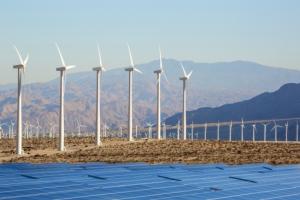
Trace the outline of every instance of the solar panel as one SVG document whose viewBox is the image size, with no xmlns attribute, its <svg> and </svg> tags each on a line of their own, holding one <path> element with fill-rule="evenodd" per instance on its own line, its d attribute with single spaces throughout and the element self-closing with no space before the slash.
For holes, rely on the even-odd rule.
<svg viewBox="0 0 300 200">
<path fill-rule="evenodd" d="M 252 199 L 256 198 L 263 199 L 300 199 L 300 165 L 286 165 L 274 166 L 266 164 L 258 164 L 236 165 L 230 166 L 222 164 L 197 164 L 193 165 L 177 164 L 162 164 L 152 165 L 141 163 L 131 163 L 109 164 L 101 163 L 69 164 L 63 163 L 45 164 L 13 163 L 11 164 L 0 164 L 0 199 L 90 199 L 204 199 Z"/>
</svg>

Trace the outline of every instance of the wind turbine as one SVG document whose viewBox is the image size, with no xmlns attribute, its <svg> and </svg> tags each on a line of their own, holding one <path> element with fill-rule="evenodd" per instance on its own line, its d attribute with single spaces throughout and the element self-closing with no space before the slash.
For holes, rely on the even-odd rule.
<svg viewBox="0 0 300 200">
<path fill-rule="evenodd" d="M 151 140 L 153 138 L 152 131 L 153 124 L 151 123 L 147 123 L 148 131 L 148 136 Z"/>
<path fill-rule="evenodd" d="M 138 136 L 138 126 L 136 124 L 135 129 L 135 137 L 137 140 Z"/>
<path fill-rule="evenodd" d="M 36 124 L 37 122 L 36 129 L 36 136 L 35 134 L 36 138 L 38 136 L 40 131 L 42 127 L 40 126 L 39 119 L 36 119 Z"/>
<path fill-rule="evenodd" d="M 229 141 L 232 141 L 232 127 L 233 125 L 232 120 L 229 125 Z"/>
<path fill-rule="evenodd" d="M 274 121 L 274 127 L 270 130 L 273 131 L 274 129 L 275 138 L 275 142 L 279 141 L 277 139 L 278 132 L 278 128 L 283 127 L 281 126 L 276 124 L 276 121 Z"/>
<path fill-rule="evenodd" d="M 270 124 L 268 123 L 262 123 L 262 124 L 264 127 L 264 142 L 266 142 L 266 138 L 267 126 Z"/>
<path fill-rule="evenodd" d="M 65 77 L 66 71 L 75 67 L 75 65 L 66 65 L 66 64 L 63 57 L 59 47 L 57 43 L 56 46 L 56 47 L 59 54 L 62 66 L 61 67 L 57 67 L 56 70 L 60 72 L 60 106 L 59 125 L 59 151 L 63 151 L 65 150 L 64 143 L 64 99 L 65 81 Z"/>
<path fill-rule="evenodd" d="M 166 132 L 167 134 L 166 126 L 165 122 L 161 125 L 163 125 L 163 139 L 166 139 L 167 137 Z"/>
<path fill-rule="evenodd" d="M 102 61 L 101 52 L 99 46 L 97 46 L 98 53 L 99 65 L 98 67 L 93 68 L 93 71 L 96 71 L 96 85 L 97 83 L 96 90 L 96 145 L 99 146 L 101 145 L 101 138 L 100 140 L 101 132 L 101 112 L 100 105 L 101 87 L 101 81 L 102 73 L 106 70 L 103 65 Z"/>
<path fill-rule="evenodd" d="M 84 127 L 82 128 L 87 127 L 85 125 L 81 124 L 82 123 L 78 120 L 76 120 L 76 123 L 78 131 L 78 137 L 82 136 L 81 135 L 81 128 Z"/>
<path fill-rule="evenodd" d="M 183 105 L 182 109 L 183 107 L 182 116 L 182 125 L 183 135 L 183 139 L 186 140 L 186 135 L 187 137 L 186 132 L 186 82 L 190 77 L 192 75 L 192 71 L 191 71 L 187 74 L 184 68 L 182 63 L 181 62 L 181 67 L 183 71 L 183 76 L 178 79 L 183 81 L 183 102 L 182 107 Z"/>
<path fill-rule="evenodd" d="M 130 66 L 124 70 L 129 72 L 129 91 L 128 108 L 128 129 L 129 141 L 134 141 L 134 139 L 132 133 L 132 84 L 133 72 L 135 71 L 142 74 L 142 72 L 135 67 L 132 56 L 130 47 L 127 43 L 128 50 L 129 52 L 130 62 Z"/>
<path fill-rule="evenodd" d="M 24 75 L 27 64 L 29 57 L 28 53 L 24 61 L 19 51 L 15 45 L 14 47 L 19 58 L 20 64 L 14 65 L 13 68 L 18 70 L 18 86 L 17 105 L 17 132 L 16 149 L 16 153 L 19 155 L 23 154 L 22 145 L 22 75 Z"/>
<path fill-rule="evenodd" d="M 109 130 L 109 125 L 108 127 L 105 121 L 103 129 L 104 133 L 104 137 L 107 137 L 107 130 Z"/>
<path fill-rule="evenodd" d="M 207 140 L 207 123 L 205 123 L 204 128 L 204 140 Z"/>
<path fill-rule="evenodd" d="M 163 74 L 167 82 L 168 82 L 167 76 L 166 75 L 163 69 L 162 58 L 161 50 L 159 47 L 160 64 L 159 69 L 154 71 L 154 72 L 157 76 L 157 83 L 156 81 L 157 87 L 157 133 L 159 141 L 161 138 L 161 108 L 160 97 L 161 91 L 160 84 L 161 74 Z"/>
<path fill-rule="evenodd" d="M 255 141 L 255 134 L 257 130 L 256 128 L 256 124 L 253 124 L 252 127 L 252 139 L 254 143 Z"/>
<path fill-rule="evenodd" d="M 299 132 L 299 124 L 297 120 L 296 127 L 296 141 L 298 141 L 298 140 L 299 134 L 298 136 Z"/>
<path fill-rule="evenodd" d="M 3 136 L 4 138 L 4 131 L 2 127 L 4 124 L 0 124 L 0 139 L 2 139 L 2 134 Z"/>
<path fill-rule="evenodd" d="M 286 122 L 285 125 L 285 140 L 287 144 L 288 141 L 288 122 Z"/>
<path fill-rule="evenodd" d="M 193 142 L 194 139 L 194 123 L 192 121 L 191 128 L 191 138 Z"/>
<path fill-rule="evenodd" d="M 245 127 L 244 122 L 242 117 L 241 126 L 241 141 L 244 141 L 244 129 Z"/>
<path fill-rule="evenodd" d="M 177 140 L 181 139 L 180 138 L 180 120 L 178 120 L 177 127 Z"/>
<path fill-rule="evenodd" d="M 217 127 L 217 140 L 220 140 L 220 124 L 218 120 Z"/>
<path fill-rule="evenodd" d="M 23 122 L 24 128 L 24 135 L 26 139 L 28 139 L 29 131 L 29 123 L 27 120 L 24 124 Z"/>
<path fill-rule="evenodd" d="M 15 124 L 12 120 L 10 123 L 10 130 L 11 134 L 10 132 L 10 138 L 13 138 L 14 136 L 14 126 Z"/>
</svg>

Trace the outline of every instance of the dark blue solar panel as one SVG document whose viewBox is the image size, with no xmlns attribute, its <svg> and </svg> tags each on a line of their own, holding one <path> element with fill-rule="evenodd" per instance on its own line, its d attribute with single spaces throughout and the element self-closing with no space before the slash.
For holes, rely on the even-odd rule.
<svg viewBox="0 0 300 200">
<path fill-rule="evenodd" d="M 288 165 L 274 166 L 266 164 L 253 164 L 233 166 L 229 166 L 222 164 L 189 165 L 177 164 L 150 165 L 141 163 L 115 164 L 96 163 L 76 164 L 57 163 L 53 164 L 34 164 L 22 163 L 20 164 L 0 164 L 0 199 L 36 199 L 40 200 L 47 199 L 158 199 L 265 199 L 300 199 L 300 165 Z"/>
</svg>

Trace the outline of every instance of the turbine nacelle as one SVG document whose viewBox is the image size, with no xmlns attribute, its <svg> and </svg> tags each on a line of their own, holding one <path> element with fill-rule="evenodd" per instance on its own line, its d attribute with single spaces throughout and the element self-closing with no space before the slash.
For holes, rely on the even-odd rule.
<svg viewBox="0 0 300 200">
<path fill-rule="evenodd" d="M 25 59 L 23 59 L 19 51 L 15 45 L 14 47 L 16 52 L 18 56 L 20 63 L 21 64 L 14 65 L 13 68 L 18 69 L 23 69 L 23 73 L 24 72 L 27 65 L 29 59 L 29 55 L 27 53 L 27 57 L 26 55 Z"/>
<path fill-rule="evenodd" d="M 65 71 L 70 69 L 75 68 L 75 65 L 69 65 L 71 66 L 66 66 L 58 67 L 57 66 L 56 71 Z"/>
<path fill-rule="evenodd" d="M 62 65 L 61 67 L 57 67 L 56 70 L 57 71 L 64 71 L 77 67 L 74 65 L 66 65 L 60 49 L 57 43 L 55 43 L 57 50 L 59 54 Z"/>
<path fill-rule="evenodd" d="M 22 64 L 17 64 L 19 65 L 14 65 L 13 68 L 16 69 L 23 69 L 24 67 L 24 65 Z"/>
<path fill-rule="evenodd" d="M 93 71 L 99 71 L 103 72 L 107 70 L 103 67 L 99 66 L 100 67 L 95 67 L 94 66 Z"/>
</svg>

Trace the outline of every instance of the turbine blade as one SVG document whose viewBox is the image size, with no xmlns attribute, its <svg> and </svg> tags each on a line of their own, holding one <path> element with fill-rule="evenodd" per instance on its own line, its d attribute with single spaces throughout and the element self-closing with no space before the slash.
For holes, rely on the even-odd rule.
<svg viewBox="0 0 300 200">
<path fill-rule="evenodd" d="M 24 61 L 24 65 L 26 66 L 28 62 L 29 58 L 29 54 L 28 53 Z"/>
<path fill-rule="evenodd" d="M 134 66 L 133 60 L 130 47 L 128 43 L 127 44 L 127 45 L 129 53 L 130 59 L 131 67 L 135 67 Z"/>
<path fill-rule="evenodd" d="M 65 67 L 66 69 L 67 70 L 77 67 L 74 65 L 70 65 Z"/>
<path fill-rule="evenodd" d="M 164 77 L 167 82 L 168 84 L 169 82 L 165 72 L 163 71 L 162 73 Z"/>
<path fill-rule="evenodd" d="M 181 65 L 181 67 L 183 71 L 185 78 L 187 75 L 182 63 L 180 63 Z"/>
<path fill-rule="evenodd" d="M 187 76 L 188 80 L 192 74 L 193 71 L 191 71 Z"/>
<path fill-rule="evenodd" d="M 161 50 L 159 46 L 159 50 L 160 62 L 160 68 L 163 72 L 162 58 Z"/>
<path fill-rule="evenodd" d="M 16 52 L 18 56 L 19 60 L 22 65 L 24 65 L 24 63 L 20 53 L 16 46 L 14 46 Z"/>
<path fill-rule="evenodd" d="M 133 70 L 141 74 L 142 74 L 142 71 L 138 70 L 140 69 L 134 68 Z"/>
<path fill-rule="evenodd" d="M 62 66 L 65 66 L 65 62 L 62 55 L 61 51 L 57 43 L 55 43 L 57 49 L 61 60 Z"/>
<path fill-rule="evenodd" d="M 101 52 L 98 44 L 97 46 L 98 53 L 99 63 L 100 67 L 104 66 L 103 65 L 102 61 Z"/>
</svg>

